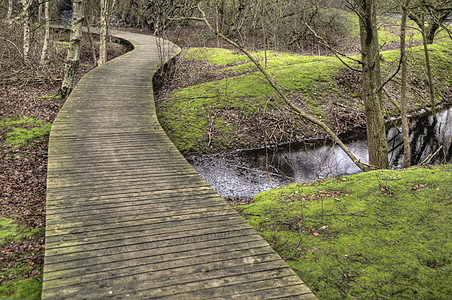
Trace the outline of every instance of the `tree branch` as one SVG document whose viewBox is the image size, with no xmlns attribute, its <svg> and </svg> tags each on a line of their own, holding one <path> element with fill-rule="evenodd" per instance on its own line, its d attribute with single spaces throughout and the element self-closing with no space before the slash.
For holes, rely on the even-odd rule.
<svg viewBox="0 0 452 300">
<path fill-rule="evenodd" d="M 399 61 L 397 70 L 379 87 L 380 92 L 388 82 L 389 83 L 399 72 L 401 68 L 403 59 L 403 55 L 401 55 Z"/>
<path fill-rule="evenodd" d="M 212 33 L 213 33 L 244 53 L 254 64 L 267 80 L 269 83 L 282 99 L 292 110 L 303 118 L 320 127 L 328 134 L 333 141 L 339 145 L 342 149 L 350 158 L 361 170 L 366 171 L 374 169 L 374 167 L 367 165 L 356 158 L 352 152 L 348 148 L 326 124 L 314 117 L 309 115 L 304 111 L 291 102 L 281 90 L 278 83 L 268 74 L 256 58 L 249 52 L 238 43 L 233 41 L 222 34 L 213 28 L 208 21 L 204 12 L 198 4 L 198 8 L 203 18 L 190 18 L 193 19 L 199 19 L 203 21 Z"/>
<path fill-rule="evenodd" d="M 362 65 L 362 63 L 361 61 L 350 57 L 337 51 L 328 44 L 323 37 L 319 36 L 306 22 L 305 24 L 308 28 L 314 35 L 317 38 L 331 51 L 332 51 L 335 56 L 347 67 L 353 71 L 360 72 L 362 72 L 362 70 L 358 69 L 355 68 L 346 63 L 341 57 L 342 56 L 353 61 L 358 63 L 358 64 Z"/>
</svg>

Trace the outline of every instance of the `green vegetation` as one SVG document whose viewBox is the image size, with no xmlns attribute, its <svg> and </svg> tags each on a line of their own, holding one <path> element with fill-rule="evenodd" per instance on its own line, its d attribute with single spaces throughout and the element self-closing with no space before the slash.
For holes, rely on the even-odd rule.
<svg viewBox="0 0 452 300">
<path fill-rule="evenodd" d="M 43 231 L 43 228 L 34 229 L 30 229 L 17 224 L 14 220 L 6 218 L 0 218 L 0 244 L 4 244 L 6 240 L 18 242 L 21 240 L 29 238 L 34 235 L 38 233 Z"/>
<path fill-rule="evenodd" d="M 223 73 L 222 79 L 203 83 L 176 90 L 157 105 L 159 120 L 173 142 L 182 153 L 199 153 L 233 149 L 244 146 L 235 134 L 240 131 L 239 124 L 231 121 L 231 114 L 237 118 L 251 118 L 264 112 L 287 110 L 283 102 L 273 95 L 272 89 L 263 77 L 246 58 L 232 50 L 209 48 L 192 48 L 184 51 L 180 59 L 192 61 L 201 60 L 214 67 L 214 74 Z M 289 53 L 267 52 L 264 62 L 265 51 L 254 53 L 266 67 L 269 73 L 274 76 L 296 103 L 312 114 L 324 119 L 332 125 L 335 118 L 331 111 L 331 103 L 336 102 L 350 107 L 362 109 L 362 102 L 357 95 L 361 91 L 350 89 L 341 89 L 337 79 L 345 68 L 337 58 L 321 56 L 303 56 Z M 433 69 L 436 80 L 437 90 L 447 92 L 452 81 L 452 73 L 447 70 L 452 70 L 452 43 L 438 44 L 430 45 Z M 422 45 L 409 50 L 409 67 L 412 86 L 416 89 L 425 78 L 423 63 L 424 58 Z M 383 51 L 382 72 L 387 79 L 397 67 L 399 59 L 399 50 Z M 413 111 L 428 104 L 416 93 L 410 100 L 408 110 Z M 389 114 L 398 114 L 396 109 L 388 100 L 385 106 Z M 389 86 L 389 90 L 398 91 L 397 77 L 395 83 Z M 316 134 L 304 131 L 305 138 Z M 198 75 L 202 77 L 205 71 L 203 68 Z M 217 133 L 212 141 L 213 130 Z M 426 88 L 418 92 L 425 93 Z M 438 99 L 442 98 L 439 92 Z"/>
<path fill-rule="evenodd" d="M 47 95 L 39 97 L 39 99 L 43 99 L 58 100 L 64 100 L 61 95 L 56 94 L 54 95 Z"/>
<path fill-rule="evenodd" d="M 361 299 L 385 299 L 389 298 L 412 299 L 448 299 L 452 293 L 452 232 L 450 225 L 452 214 L 451 200 L 452 188 L 452 164 L 427 168 L 413 168 L 402 171 L 378 171 L 302 184 L 294 184 L 258 194 L 251 205 L 238 207 L 245 218 L 272 246 L 298 274 L 320 299 L 356 298 Z"/>
<path fill-rule="evenodd" d="M 27 117 L 17 120 L 9 118 L 0 119 L 0 128 L 6 131 L 6 135 L 5 144 L 9 146 L 22 146 L 28 144 L 30 141 L 49 135 L 51 127 L 51 123 L 46 123 L 41 120 L 37 120 Z"/>
<path fill-rule="evenodd" d="M 25 246 L 25 251 L 17 257 L 19 254 L 7 254 L 7 247 L 14 247 L 15 245 L 19 248 L 33 237 L 42 236 L 44 233 L 44 228 L 34 229 L 29 229 L 16 223 L 12 219 L 0 218 L 0 246 L 8 257 L 1 261 L 0 266 L 0 276 L 1 280 L 0 291 L 0 299 L 40 299 L 42 286 L 41 279 L 41 275 L 29 277 L 36 269 L 36 265 L 29 264 L 27 260 L 33 255 L 42 255 L 44 251 L 38 251 L 28 250 Z M 43 267 L 41 265 L 38 269 Z"/>
</svg>

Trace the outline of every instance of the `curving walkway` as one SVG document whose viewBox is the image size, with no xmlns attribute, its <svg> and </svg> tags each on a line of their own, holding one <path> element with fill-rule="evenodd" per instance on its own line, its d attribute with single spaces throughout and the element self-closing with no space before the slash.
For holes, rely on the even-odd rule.
<svg viewBox="0 0 452 300">
<path fill-rule="evenodd" d="M 129 41 L 135 46 L 135 50 L 91 71 L 78 84 L 60 112 L 53 126 L 50 137 L 47 188 L 47 216 L 43 295 L 43 299 L 133 299 L 156 298 L 199 299 L 255 299 L 276 298 L 307 299 L 316 298 L 287 265 L 271 248 L 236 212 L 232 210 L 183 158 L 161 128 L 156 117 L 153 99 L 152 78 L 160 63 L 159 49 L 163 49 L 165 60 L 177 54 L 180 48 L 170 43 L 148 36 L 123 32 L 112 32 L 116 36 Z"/>
</svg>

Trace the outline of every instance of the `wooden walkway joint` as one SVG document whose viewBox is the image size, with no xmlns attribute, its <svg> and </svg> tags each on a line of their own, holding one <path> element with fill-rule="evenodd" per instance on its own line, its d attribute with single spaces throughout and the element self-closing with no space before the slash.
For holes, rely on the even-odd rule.
<svg viewBox="0 0 452 300">
<path fill-rule="evenodd" d="M 65 103 L 53 125 L 50 137 L 47 188 L 47 210 L 46 243 L 42 299 L 138 299 L 153 298 L 202 299 L 315 299 L 314 295 L 278 255 L 271 248 L 197 173 L 184 159 L 159 125 L 154 108 L 152 78 L 157 69 L 181 50 L 174 44 L 154 37 L 123 32 L 111 32 L 115 36 L 133 43 L 134 50 L 99 67 L 84 76 Z"/>
</svg>

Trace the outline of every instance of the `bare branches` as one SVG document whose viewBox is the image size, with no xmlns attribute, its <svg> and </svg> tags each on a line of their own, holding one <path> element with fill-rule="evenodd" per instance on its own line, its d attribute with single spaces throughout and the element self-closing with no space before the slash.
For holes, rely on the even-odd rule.
<svg viewBox="0 0 452 300">
<path fill-rule="evenodd" d="M 8 43 L 13 46 L 16 50 L 18 54 L 22 59 L 22 62 L 25 62 L 23 58 L 22 52 L 17 45 L 13 42 L 7 39 L 0 36 L 0 39 Z"/>
<path fill-rule="evenodd" d="M 388 83 L 398 74 L 401 68 L 403 59 L 404 59 L 403 55 L 401 55 L 399 60 L 398 67 L 394 73 L 379 87 L 379 90 L 382 90 L 385 86 Z"/>
<path fill-rule="evenodd" d="M 360 72 L 362 72 L 362 70 L 354 68 L 344 61 L 341 57 L 344 57 L 358 63 L 358 64 L 362 65 L 362 63 L 361 61 L 350 57 L 338 51 L 333 48 L 326 42 L 324 38 L 320 36 L 306 23 L 305 24 L 308 28 L 314 35 L 317 38 L 322 42 L 324 46 L 325 46 L 331 51 L 332 51 L 335 56 L 347 67 L 353 71 Z"/>
<path fill-rule="evenodd" d="M 198 20 L 202 20 L 206 25 L 210 31 L 224 40 L 231 45 L 238 49 L 247 56 L 264 76 L 269 83 L 281 98 L 292 110 L 303 118 L 320 127 L 326 132 L 333 141 L 333 142 L 338 144 L 350 158 L 361 170 L 366 171 L 372 169 L 371 167 L 358 160 L 354 155 L 348 148 L 327 125 L 321 121 L 314 117 L 309 115 L 304 111 L 291 102 L 281 90 L 276 80 L 270 76 L 264 68 L 254 56 L 237 42 L 234 41 L 228 38 L 221 33 L 214 29 L 208 21 L 206 17 L 205 13 L 198 4 L 198 8 L 203 18 L 195 18 Z"/>
</svg>

